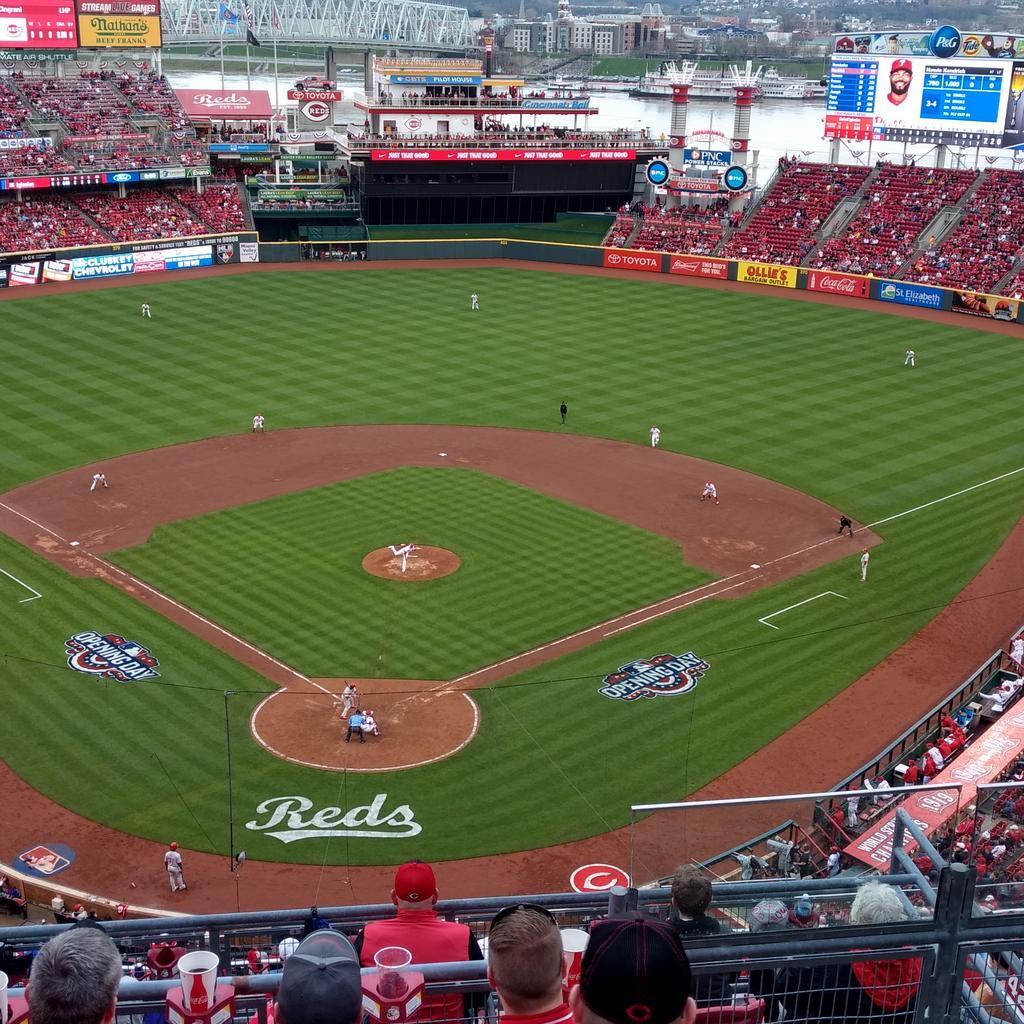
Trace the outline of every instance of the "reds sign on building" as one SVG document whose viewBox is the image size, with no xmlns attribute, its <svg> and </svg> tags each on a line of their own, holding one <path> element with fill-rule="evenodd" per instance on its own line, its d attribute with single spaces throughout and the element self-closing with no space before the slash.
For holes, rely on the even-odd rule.
<svg viewBox="0 0 1024 1024">
<path fill-rule="evenodd" d="M 327 121 L 330 116 L 332 108 L 329 103 L 318 100 L 311 100 L 301 105 L 300 110 L 301 114 L 308 120 L 315 123 L 319 123 Z"/>
<path fill-rule="evenodd" d="M 603 267 L 615 269 L 626 269 L 651 272 L 661 272 L 661 255 L 657 254 L 614 249 L 604 249 Z"/>
</svg>

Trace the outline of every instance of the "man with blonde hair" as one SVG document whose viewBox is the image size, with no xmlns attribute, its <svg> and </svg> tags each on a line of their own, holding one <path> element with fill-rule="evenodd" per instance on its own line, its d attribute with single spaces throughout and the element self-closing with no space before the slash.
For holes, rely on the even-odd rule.
<svg viewBox="0 0 1024 1024">
<path fill-rule="evenodd" d="M 502 909 L 491 922 L 488 938 L 488 982 L 500 997 L 502 1008 L 500 1019 L 503 1024 L 556 1024 L 570 1024 L 572 1016 L 563 996 L 563 953 L 561 935 L 554 918 L 547 909 L 535 904 L 521 904 Z"/>
</svg>

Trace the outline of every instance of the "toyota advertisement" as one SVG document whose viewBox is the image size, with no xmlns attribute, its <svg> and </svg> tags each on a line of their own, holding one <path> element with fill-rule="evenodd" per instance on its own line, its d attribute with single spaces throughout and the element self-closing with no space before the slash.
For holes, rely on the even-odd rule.
<svg viewBox="0 0 1024 1024">
<path fill-rule="evenodd" d="M 659 273 L 661 272 L 661 254 L 615 249 L 604 249 L 603 264 L 605 268 L 621 270 L 623 269 Z"/>
</svg>

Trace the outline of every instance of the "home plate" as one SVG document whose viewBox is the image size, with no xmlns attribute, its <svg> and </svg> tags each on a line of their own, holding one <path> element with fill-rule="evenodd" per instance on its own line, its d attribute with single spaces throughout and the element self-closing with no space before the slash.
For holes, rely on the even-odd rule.
<svg viewBox="0 0 1024 1024">
<path fill-rule="evenodd" d="M 752 569 L 757 569 L 762 568 L 760 564 L 755 563 L 750 565 L 751 570 Z"/>
<path fill-rule="evenodd" d="M 441 452 L 439 453 L 438 453 L 440 457 L 447 457 L 447 454 L 449 454 L 445 452 Z"/>
<path fill-rule="evenodd" d="M 70 542 L 70 546 L 80 546 L 80 542 L 76 540 Z"/>
</svg>

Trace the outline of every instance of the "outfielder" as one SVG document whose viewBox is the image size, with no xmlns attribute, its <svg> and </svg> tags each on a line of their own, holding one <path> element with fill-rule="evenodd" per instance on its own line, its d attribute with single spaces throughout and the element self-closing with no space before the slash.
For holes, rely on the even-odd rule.
<svg viewBox="0 0 1024 1024">
<path fill-rule="evenodd" d="M 860 559 L 860 578 L 863 583 L 867 578 L 869 559 L 870 557 L 868 549 L 864 549 Z"/>
<path fill-rule="evenodd" d="M 258 432 L 262 433 L 266 431 L 264 425 L 265 421 L 263 415 L 257 414 L 253 417 L 252 426 L 252 432 Z"/>
<path fill-rule="evenodd" d="M 705 499 L 714 501 L 716 505 L 720 503 L 717 493 L 716 485 L 712 481 L 707 481 L 701 496 L 700 500 L 704 501 Z"/>
<path fill-rule="evenodd" d="M 479 310 L 479 301 L 477 293 L 471 293 L 471 310 Z"/>
<path fill-rule="evenodd" d="M 658 447 L 660 441 L 661 431 L 655 424 L 650 429 L 651 446 L 654 448 Z"/>
<path fill-rule="evenodd" d="M 183 891 L 187 888 L 183 876 L 182 858 L 178 850 L 178 842 L 172 842 L 164 856 L 164 862 L 168 873 L 171 892 Z"/>
<path fill-rule="evenodd" d="M 108 483 L 104 473 L 100 472 L 96 472 L 93 476 L 90 488 L 90 493 L 98 488 L 96 487 L 108 488 Z"/>
<path fill-rule="evenodd" d="M 149 303 L 143 303 L 141 306 L 141 314 L 143 318 L 151 318 L 151 311 Z"/>
<path fill-rule="evenodd" d="M 408 558 L 411 552 L 415 550 L 415 545 L 410 542 L 400 546 L 390 545 L 390 549 L 393 555 L 397 557 L 401 557 L 402 562 L 400 571 L 404 574 L 407 570 Z"/>
<path fill-rule="evenodd" d="M 907 349 L 905 355 L 905 359 L 904 366 L 909 365 L 914 368 L 915 364 L 915 352 L 911 349 Z"/>
</svg>

